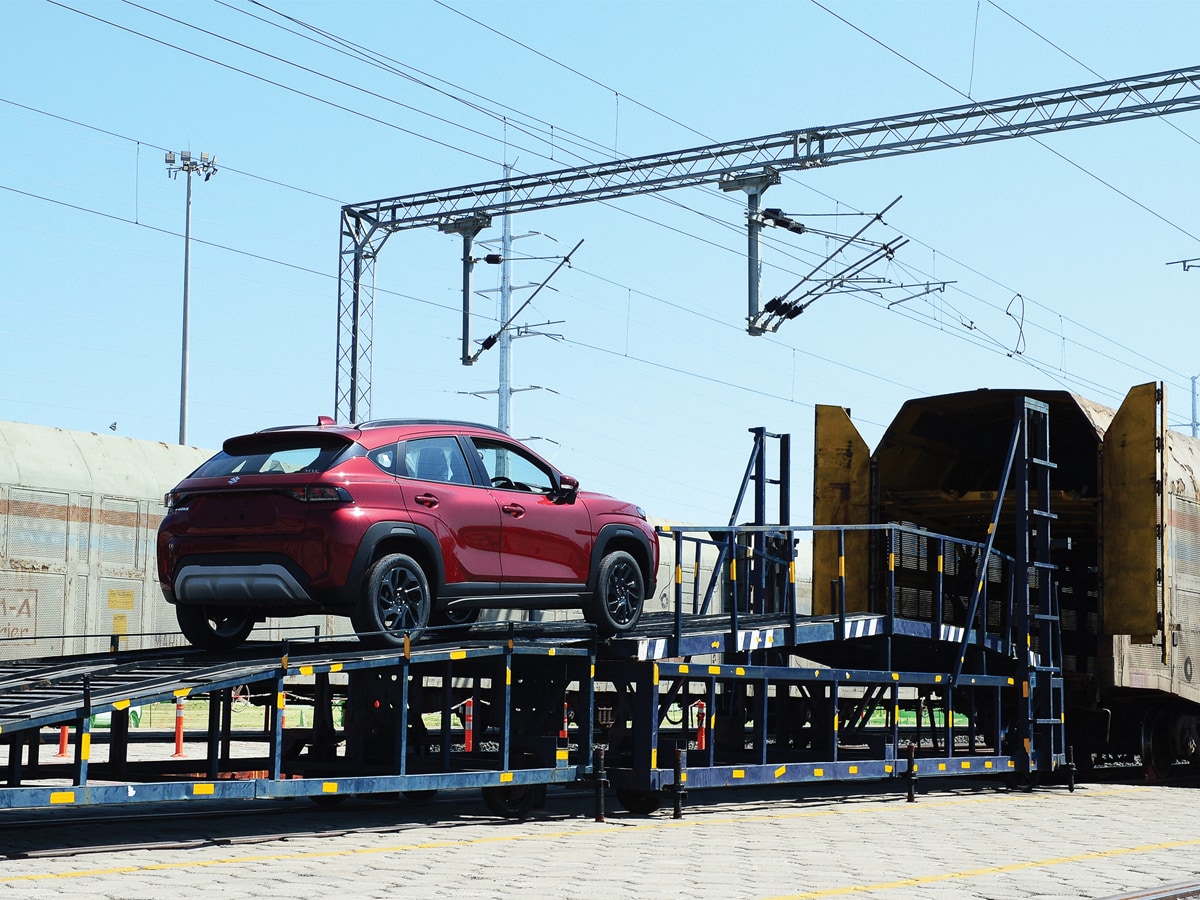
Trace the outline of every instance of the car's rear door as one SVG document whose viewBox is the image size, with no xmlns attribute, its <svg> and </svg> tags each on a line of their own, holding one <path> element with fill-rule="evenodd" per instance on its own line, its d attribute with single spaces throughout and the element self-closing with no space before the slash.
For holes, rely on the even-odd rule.
<svg viewBox="0 0 1200 900">
<path fill-rule="evenodd" d="M 495 591 L 501 580 L 501 515 L 497 502 L 484 486 L 474 484 L 462 447 L 452 434 L 408 439 L 400 444 L 397 461 L 399 480 L 406 508 L 413 523 L 425 527 L 437 536 L 442 552 L 446 581 L 452 592 L 461 593 L 464 585 L 476 584 L 484 592 Z"/>
</svg>

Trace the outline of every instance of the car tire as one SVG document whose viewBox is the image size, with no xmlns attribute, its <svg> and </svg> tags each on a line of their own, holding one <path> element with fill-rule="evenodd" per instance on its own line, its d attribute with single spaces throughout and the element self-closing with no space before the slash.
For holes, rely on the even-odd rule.
<svg viewBox="0 0 1200 900">
<path fill-rule="evenodd" d="M 524 820 L 538 803 L 545 800 L 545 785 L 509 785 L 482 787 L 482 797 L 484 804 L 490 812 L 499 817 L 517 820 Z"/>
<path fill-rule="evenodd" d="M 436 626 L 466 628 L 475 622 L 479 617 L 481 610 L 477 608 L 444 608 L 431 612 L 430 624 Z"/>
<path fill-rule="evenodd" d="M 618 550 L 606 554 L 602 559 L 598 570 L 596 590 L 586 611 L 588 621 L 597 626 L 602 636 L 620 635 L 631 630 L 636 626 L 641 614 L 645 597 L 644 578 L 640 567 L 635 559 L 627 552 Z"/>
<path fill-rule="evenodd" d="M 403 647 L 405 634 L 412 641 L 417 640 L 429 623 L 431 608 L 431 597 L 427 578 L 421 566 L 412 558 L 403 554 L 389 554 L 376 561 L 368 570 L 364 579 L 358 607 L 352 617 L 353 626 L 363 642 L 378 647 Z"/>
<path fill-rule="evenodd" d="M 627 811 L 636 815 L 647 816 L 652 814 L 662 807 L 663 796 L 661 791 L 651 790 L 623 789 L 618 788 L 616 792 L 618 801 Z"/>
<path fill-rule="evenodd" d="M 244 610 L 222 607 L 213 607 L 201 605 L 177 604 L 175 608 L 177 620 L 183 635 L 192 645 L 202 649 L 216 651 L 231 650 L 242 644 L 254 628 L 255 618 Z"/>
</svg>

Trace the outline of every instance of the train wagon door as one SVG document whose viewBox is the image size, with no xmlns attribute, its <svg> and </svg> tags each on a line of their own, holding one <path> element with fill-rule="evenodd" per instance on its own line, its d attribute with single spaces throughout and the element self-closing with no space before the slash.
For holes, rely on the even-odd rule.
<svg viewBox="0 0 1200 900">
<path fill-rule="evenodd" d="M 1133 643 L 1150 644 L 1158 632 L 1167 628 L 1164 609 L 1164 561 L 1163 450 L 1165 443 L 1165 395 L 1161 384 L 1151 383 L 1131 388 L 1104 436 L 1102 448 L 1102 528 L 1103 542 L 1101 551 L 1103 630 L 1106 635 L 1129 635 Z"/>
<path fill-rule="evenodd" d="M 837 406 L 817 405 L 815 409 L 815 451 L 813 525 L 870 524 L 870 450 L 852 422 L 846 409 Z M 812 611 L 815 616 L 838 613 L 834 597 L 841 567 L 838 533 L 817 531 L 813 537 L 813 572 Z M 845 541 L 844 573 L 846 580 L 847 612 L 868 612 L 868 534 L 864 532 L 848 532 Z"/>
</svg>

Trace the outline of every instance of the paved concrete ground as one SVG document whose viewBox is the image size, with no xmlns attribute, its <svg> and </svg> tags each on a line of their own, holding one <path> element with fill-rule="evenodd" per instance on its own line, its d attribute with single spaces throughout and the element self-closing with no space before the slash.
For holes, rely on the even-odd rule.
<svg viewBox="0 0 1200 900">
<path fill-rule="evenodd" d="M 645 818 L 611 810 L 607 823 L 594 822 L 590 796 L 551 791 L 547 808 L 521 823 L 489 818 L 475 792 L 447 795 L 430 804 L 363 802 L 322 809 L 305 801 L 276 801 L 267 816 L 91 825 L 85 821 L 0 835 L 0 896 L 39 898 L 67 895 L 155 900 L 219 895 L 294 898 L 327 897 L 546 897 L 814 898 L 856 895 L 880 898 L 983 898 L 991 900 L 1093 898 L 1200 878 L 1200 788 L 1129 785 L 1083 785 L 1073 794 L 1059 787 L 1028 794 L 997 791 L 990 785 L 930 781 L 914 805 L 890 789 L 856 795 L 816 797 L 797 787 L 781 797 L 750 789 L 694 794 L 682 820 L 672 820 L 669 809 Z M 13 857 L 69 845 L 90 847 L 93 851 L 68 857 Z M 133 843 L 196 841 L 196 846 L 133 849 Z M 28 813 L 0 814 L 0 828 L 13 819 Z M 302 833 L 283 839 L 273 836 L 291 827 Z"/>
</svg>

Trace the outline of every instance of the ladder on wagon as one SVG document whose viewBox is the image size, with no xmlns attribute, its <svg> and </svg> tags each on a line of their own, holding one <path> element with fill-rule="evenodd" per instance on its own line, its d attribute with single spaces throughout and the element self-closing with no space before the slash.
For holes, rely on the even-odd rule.
<svg viewBox="0 0 1200 900">
<path fill-rule="evenodd" d="M 1048 404 L 1023 397 L 1017 415 L 1023 465 L 1018 468 L 1016 490 L 1016 543 L 1017 571 L 1025 570 L 1028 576 L 1018 587 L 1015 610 L 1017 635 L 1028 635 L 1029 647 L 1017 649 L 1024 673 L 1019 731 L 1031 773 L 1047 773 L 1066 761 L 1061 626 L 1055 565 L 1051 561 L 1051 524 L 1057 517 L 1050 509 L 1050 480 L 1056 465 L 1050 460 Z"/>
<path fill-rule="evenodd" d="M 1019 397 L 1015 402 L 1013 430 L 969 608 L 967 621 L 974 623 L 988 574 L 985 568 L 999 529 L 1009 480 L 1014 477 L 1014 558 L 1017 575 L 1011 606 L 1011 622 L 1007 623 L 1021 689 L 1012 724 L 1015 743 L 1012 753 L 1020 771 L 1032 777 L 1047 774 L 1066 763 L 1064 710 L 1065 695 L 1059 602 L 1052 552 L 1051 524 L 1057 517 L 1050 509 L 1051 474 L 1057 468 L 1050 458 L 1049 405 L 1033 398 Z M 968 626 L 951 679 L 957 684 L 967 655 L 970 631 Z"/>
</svg>

